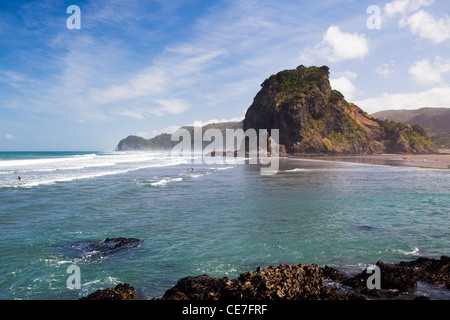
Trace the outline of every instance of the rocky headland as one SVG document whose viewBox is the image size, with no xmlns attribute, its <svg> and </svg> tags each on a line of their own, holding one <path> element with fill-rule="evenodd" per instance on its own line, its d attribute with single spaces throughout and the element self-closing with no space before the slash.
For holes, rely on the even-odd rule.
<svg viewBox="0 0 450 320">
<path fill-rule="evenodd" d="M 329 77 L 329 70 L 327 66 L 318 67 L 314 66 L 308 67 L 302 65 L 292 70 L 285 70 L 271 76 L 261 84 L 261 90 L 257 93 L 242 122 L 219 124 L 204 127 L 203 131 L 213 127 L 221 130 L 243 128 L 243 130 L 254 129 L 259 133 L 259 129 L 268 130 L 270 136 L 271 130 L 279 129 L 279 146 L 281 155 L 367 155 L 387 153 L 396 153 L 421 154 L 438 152 L 438 148 L 433 143 L 425 130 L 421 126 L 384 120 L 380 120 L 371 116 L 354 104 L 345 100 L 344 96 L 338 91 L 331 88 Z M 120 141 L 117 147 L 118 151 L 141 150 L 170 150 L 177 142 L 171 141 L 171 135 L 163 134 L 150 139 L 146 139 L 134 136 L 130 136 Z M 182 127 L 191 131 L 193 127 Z"/>
<path fill-rule="evenodd" d="M 412 125 L 390 121 L 383 121 L 372 117 L 354 104 L 346 101 L 343 95 L 338 91 L 331 88 L 329 77 L 329 70 L 327 66 L 318 67 L 314 66 L 308 68 L 302 65 L 293 70 L 285 70 L 271 76 L 262 83 L 262 87 L 255 97 L 253 103 L 247 110 L 243 124 L 244 130 L 251 129 L 278 129 L 280 149 L 288 155 L 305 154 L 348 154 L 357 155 L 391 153 L 435 153 L 437 149 L 424 129 L 416 125 Z"/>
</svg>

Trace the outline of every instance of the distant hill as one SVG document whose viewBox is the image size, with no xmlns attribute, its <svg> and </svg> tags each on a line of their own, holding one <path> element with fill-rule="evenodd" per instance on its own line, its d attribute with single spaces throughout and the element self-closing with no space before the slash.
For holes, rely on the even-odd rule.
<svg viewBox="0 0 450 320">
<path fill-rule="evenodd" d="M 371 115 L 373 117 L 382 120 L 388 120 L 406 123 L 423 127 L 431 137 L 432 141 L 441 149 L 450 149 L 450 108 L 423 108 L 415 110 L 389 110 L 377 112 Z"/>
<path fill-rule="evenodd" d="M 180 142 L 176 141 L 171 141 L 171 134 L 164 133 L 150 139 L 145 139 L 141 137 L 135 136 L 129 136 L 126 138 L 121 140 L 116 148 L 117 151 L 139 151 L 162 150 L 170 150 Z M 242 128 L 242 122 L 223 122 L 206 125 L 202 127 L 203 132 L 209 129 L 219 129 L 224 137 L 226 129 L 235 129 Z M 194 126 L 184 126 L 180 128 L 186 129 L 190 132 L 192 140 L 194 137 Z M 207 141 L 203 141 L 203 148 L 212 142 Z M 225 145 L 224 148 L 225 151 Z"/>
</svg>

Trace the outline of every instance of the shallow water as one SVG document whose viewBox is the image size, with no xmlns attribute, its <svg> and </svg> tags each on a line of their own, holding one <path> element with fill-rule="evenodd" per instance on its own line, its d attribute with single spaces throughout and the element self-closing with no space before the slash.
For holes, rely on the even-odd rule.
<svg viewBox="0 0 450 320">
<path fill-rule="evenodd" d="M 96 153 L 6 154 L 0 152 L 0 269 L 0 299 L 77 299 L 101 288 L 112 287 L 121 282 L 131 283 L 137 290 L 140 298 L 160 296 L 181 277 L 207 274 L 211 276 L 235 278 L 243 272 L 282 263 L 313 263 L 355 272 L 379 260 L 393 263 L 422 256 L 437 257 L 450 254 L 450 248 L 448 204 L 450 200 L 450 171 L 442 170 L 282 158 L 278 175 L 262 176 L 258 165 L 248 165 L 241 161 L 218 164 L 191 164 L 189 158 L 172 157 L 167 153 Z M 95 252 L 91 245 L 108 237 L 131 237 L 143 240 L 138 246 L 106 254 Z M 67 268 L 73 264 L 79 266 L 81 273 L 81 290 L 67 289 Z M 434 290 L 425 286 L 425 292 Z"/>
</svg>

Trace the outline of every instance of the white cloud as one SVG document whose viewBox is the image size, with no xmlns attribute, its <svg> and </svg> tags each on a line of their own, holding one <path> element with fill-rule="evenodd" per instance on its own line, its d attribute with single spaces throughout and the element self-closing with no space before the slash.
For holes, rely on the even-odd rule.
<svg viewBox="0 0 450 320">
<path fill-rule="evenodd" d="M 404 15 L 418 10 L 422 7 L 425 6 L 429 6 L 433 4 L 435 0 L 394 0 L 394 1 L 387 3 L 384 10 L 387 16 L 390 17 L 397 15 Z"/>
<path fill-rule="evenodd" d="M 409 70 L 409 72 L 412 76 L 415 81 L 419 83 L 426 84 L 434 84 L 440 82 L 442 79 L 440 73 L 436 71 L 428 60 L 424 59 L 416 62 Z"/>
<path fill-rule="evenodd" d="M 337 71 L 336 76 L 345 77 L 349 79 L 355 80 L 358 76 L 358 74 L 354 72 L 348 71 L 349 70 L 342 72 L 338 72 Z"/>
<path fill-rule="evenodd" d="M 11 134 L 7 134 L 9 133 L 5 134 L 5 138 L 8 140 L 13 140 L 16 138 Z"/>
<path fill-rule="evenodd" d="M 332 88 L 339 91 L 344 95 L 346 99 L 350 100 L 354 99 L 358 91 L 357 89 L 350 79 L 354 79 L 358 76 L 354 73 L 350 72 L 346 72 L 341 76 L 337 78 L 330 78 L 330 83 Z"/>
<path fill-rule="evenodd" d="M 154 131 L 152 132 L 153 136 L 155 136 L 163 133 L 170 134 L 174 133 L 177 129 L 178 130 L 181 126 L 172 125 L 164 128 L 158 131 Z"/>
<path fill-rule="evenodd" d="M 437 44 L 444 42 L 450 39 L 450 17 L 447 15 L 439 19 L 434 18 L 430 13 L 423 10 L 421 10 L 408 17 L 403 18 L 399 23 L 401 27 L 409 26 L 413 34 L 425 39 L 431 40 L 433 42 Z"/>
<path fill-rule="evenodd" d="M 204 122 L 202 122 L 204 126 L 205 125 L 217 123 L 234 122 L 239 122 L 243 120 L 245 118 L 243 117 L 235 117 L 237 118 L 227 119 L 220 119 L 222 120 L 214 119 L 208 120 Z"/>
<path fill-rule="evenodd" d="M 145 115 L 152 112 L 150 111 L 153 109 L 129 109 L 127 110 L 111 111 L 112 114 L 126 117 L 131 118 L 137 120 L 141 120 L 145 119 Z"/>
<path fill-rule="evenodd" d="M 158 95 L 176 88 L 186 86 L 191 82 L 192 83 L 193 76 L 203 71 L 216 58 L 225 53 L 224 51 L 203 52 L 192 49 L 186 52 L 186 47 L 180 48 L 169 48 L 165 51 L 166 56 L 162 56 L 158 59 L 150 66 L 143 71 L 132 77 L 123 84 L 114 86 L 104 90 L 97 90 L 92 93 L 92 100 L 97 103 L 111 103 L 119 101 L 145 97 L 157 97 Z"/>
<path fill-rule="evenodd" d="M 116 110 L 111 111 L 111 114 L 116 115 L 122 116 L 130 118 L 137 120 L 142 120 L 146 119 L 148 115 L 157 116 L 162 116 L 165 114 L 179 114 L 185 111 L 189 108 L 189 104 L 183 100 L 179 99 L 154 99 L 154 106 L 150 106 L 138 107 Z"/>
<path fill-rule="evenodd" d="M 368 41 L 365 36 L 357 33 L 350 33 L 342 32 L 338 26 L 330 26 L 324 35 L 322 42 L 312 49 L 306 49 L 302 54 L 302 60 L 310 61 L 310 60 L 315 58 L 324 59 L 330 62 L 336 62 L 344 60 L 355 59 L 359 58 L 360 59 L 364 58 L 369 52 L 369 48 Z"/>
<path fill-rule="evenodd" d="M 96 90 L 91 93 L 91 98 L 93 102 L 102 104 L 142 97 L 162 92 L 167 84 L 167 79 L 166 72 L 156 67 L 151 66 L 128 81 L 126 84 L 114 86 L 104 90 Z"/>
<path fill-rule="evenodd" d="M 431 85 L 443 82 L 442 74 L 450 72 L 450 60 L 445 60 L 437 56 L 432 64 L 427 58 L 414 63 L 409 70 L 409 72 L 412 76 L 415 81 L 421 84 L 431 84 Z"/>
<path fill-rule="evenodd" d="M 178 99 L 159 99 L 155 101 L 161 106 L 159 109 L 161 112 L 173 114 L 179 114 L 187 110 L 189 106 L 188 105 L 185 101 Z"/>
<path fill-rule="evenodd" d="M 136 135 L 147 139 L 152 138 L 156 136 L 164 133 L 171 134 L 180 128 L 181 126 L 172 125 L 164 128 L 160 130 L 154 130 L 151 132 L 138 132 Z M 205 121 L 201 122 L 203 126 L 205 126 L 209 124 L 219 123 L 230 122 L 239 122 L 241 121 L 245 118 L 242 116 L 243 117 L 239 117 L 228 119 L 222 119 L 220 120 L 216 119 L 212 119 Z M 185 126 L 194 126 L 195 123 L 191 123 L 189 124 L 182 125 Z"/>
<path fill-rule="evenodd" d="M 346 33 L 340 31 L 339 27 L 335 26 L 330 26 L 323 38 L 326 44 L 330 46 L 332 55 L 329 59 L 331 62 L 358 58 L 362 59 L 366 55 L 369 53 L 368 42 L 364 35 L 360 35 L 356 33 Z"/>
<path fill-rule="evenodd" d="M 386 4 L 384 12 L 387 17 L 401 16 L 399 23 L 399 28 L 409 27 L 412 33 L 421 38 L 430 40 L 434 43 L 438 44 L 446 41 L 450 39 L 450 18 L 447 14 L 440 18 L 436 18 L 430 13 L 422 9 L 422 7 L 427 7 L 434 4 L 435 0 L 395 0 Z"/>
<path fill-rule="evenodd" d="M 392 61 L 388 63 L 382 63 L 376 67 L 375 72 L 380 75 L 383 77 L 381 78 L 387 79 L 394 71 L 394 62 Z"/>
<path fill-rule="evenodd" d="M 394 94 L 384 93 L 380 96 L 366 99 L 354 102 L 367 113 L 372 113 L 383 110 L 416 109 L 427 107 L 442 107 L 440 108 L 450 107 L 450 87 L 446 86 L 436 87 L 425 91 L 413 93 L 402 93 Z"/>
</svg>

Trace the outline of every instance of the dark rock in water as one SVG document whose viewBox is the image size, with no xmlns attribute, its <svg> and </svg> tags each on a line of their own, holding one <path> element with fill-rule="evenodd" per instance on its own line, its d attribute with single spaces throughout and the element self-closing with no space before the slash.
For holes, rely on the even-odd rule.
<svg viewBox="0 0 450 320">
<path fill-rule="evenodd" d="M 325 278 L 333 280 L 340 282 L 343 282 L 348 280 L 348 277 L 343 274 L 338 270 L 330 267 L 329 266 L 325 266 L 322 270 L 323 273 Z"/>
<path fill-rule="evenodd" d="M 449 289 L 450 265 L 450 257 L 442 256 L 440 260 L 425 258 L 420 258 L 414 261 L 389 264 L 379 261 L 376 264 L 380 272 L 381 289 L 368 289 L 367 280 L 372 274 L 366 270 L 352 277 L 345 275 L 341 271 L 327 266 L 321 268 L 316 265 L 291 265 L 283 264 L 278 266 L 265 268 L 257 268 L 256 271 L 243 273 L 237 279 L 231 280 L 226 277 L 222 278 L 215 278 L 205 275 L 182 278 L 160 298 L 154 298 L 154 300 L 362 300 L 370 298 L 383 299 L 400 299 L 409 296 L 409 300 L 415 296 L 409 295 L 417 290 L 417 281 L 425 281 Z M 134 288 L 127 284 L 120 284 L 113 289 L 98 290 L 82 300 L 134 300 L 136 296 Z M 113 238 L 104 240 L 104 243 L 114 243 L 113 247 L 117 248 L 131 244 L 139 243 L 138 239 Z M 339 286 L 336 288 L 328 288 L 328 281 Z M 415 299 L 430 299 L 426 296 L 419 296 Z"/>
<path fill-rule="evenodd" d="M 442 256 L 439 260 L 435 259 L 425 258 L 418 258 L 417 260 L 409 262 L 400 262 L 399 266 L 410 269 L 412 270 L 420 281 L 428 282 L 440 287 L 444 287 L 450 290 L 450 257 L 446 256 Z"/>
<path fill-rule="evenodd" d="M 417 276 L 411 270 L 395 265 L 386 264 L 379 260 L 376 265 L 380 270 L 380 285 L 381 289 L 368 289 L 367 284 L 367 280 L 373 274 L 370 272 L 368 273 L 366 269 L 352 278 L 347 279 L 343 281 L 344 284 L 355 289 L 359 292 L 365 294 L 378 297 L 390 297 L 398 295 L 401 292 L 414 292 L 417 287 Z"/>
<path fill-rule="evenodd" d="M 248 272 L 241 275 L 233 284 L 234 285 L 231 291 L 231 298 L 243 299 L 274 300 L 282 299 L 287 300 L 318 299 L 323 282 L 323 277 L 322 270 L 316 265 L 284 265 L 286 264 L 264 269 L 259 268 L 254 272 Z"/>
<path fill-rule="evenodd" d="M 211 277 L 207 275 L 200 275 L 202 276 L 191 277 L 187 277 L 180 279 L 174 287 L 166 291 L 166 292 L 162 298 L 162 300 L 218 300 L 221 298 L 221 294 L 222 290 L 226 287 L 228 280 L 227 278 L 219 279 Z"/>
<path fill-rule="evenodd" d="M 368 231 L 366 232 L 375 231 L 381 231 L 382 229 L 374 227 L 367 225 L 361 225 L 363 226 L 358 226 L 351 229 L 354 231 L 363 231 L 361 232 Z"/>
<path fill-rule="evenodd" d="M 340 290 L 336 288 L 330 288 L 332 289 L 326 288 L 322 288 L 322 290 L 320 296 L 320 300 L 366 300 L 366 298 L 362 295 L 351 292 L 345 293 L 340 292 Z"/>
<path fill-rule="evenodd" d="M 102 290 L 98 290 L 95 292 L 90 294 L 86 297 L 81 298 L 80 300 L 135 300 L 136 294 L 134 289 L 130 284 L 124 283 L 126 284 L 118 284 L 114 289 L 110 288 Z"/>
<path fill-rule="evenodd" d="M 100 258 L 113 254 L 118 253 L 127 249 L 138 247 L 143 241 L 135 238 L 126 238 L 120 237 L 118 238 L 107 238 L 103 240 L 99 241 L 84 241 L 61 244 L 55 246 L 60 252 L 62 254 L 71 258 L 93 259 Z"/>
<path fill-rule="evenodd" d="M 322 268 L 315 265 L 281 265 L 263 269 L 258 267 L 255 272 L 242 273 L 239 278 L 232 280 L 225 277 L 220 279 L 204 275 L 193 277 L 181 278 L 176 285 L 165 293 L 160 300 L 300 300 L 304 299 L 313 300 L 364 300 L 370 297 L 377 299 L 398 299 L 401 295 L 415 293 L 417 286 L 417 281 L 427 281 L 439 285 L 448 287 L 450 258 L 444 256 L 439 260 L 421 258 L 415 261 L 389 265 L 379 260 L 376 264 L 380 272 L 381 289 L 368 289 L 367 280 L 373 274 L 366 270 L 352 277 L 346 275 L 336 269 L 326 266 Z M 338 284 L 338 288 L 328 288 L 324 281 L 330 281 L 334 284 Z M 416 297 L 424 300 L 429 297 Z"/>
<path fill-rule="evenodd" d="M 117 238 L 107 238 L 94 246 L 94 250 L 97 250 L 103 252 L 109 252 L 113 250 L 118 248 L 129 247 L 133 247 L 139 245 L 141 242 L 141 240 L 134 238 L 126 238 L 121 237 Z"/>
<path fill-rule="evenodd" d="M 240 275 L 238 279 L 230 280 L 227 278 L 217 279 L 205 275 L 180 279 L 176 285 L 165 293 L 161 300 L 217 300 L 222 299 L 243 300 L 290 300 L 317 299 L 320 295 L 322 285 L 323 275 L 321 269 L 315 265 L 280 265 L 275 267 L 271 267 L 264 269 L 259 268 L 254 272 L 248 272 Z"/>
<path fill-rule="evenodd" d="M 417 287 L 417 281 L 418 279 L 414 272 L 410 270 L 397 265 L 392 265 L 383 263 L 382 261 L 379 261 L 375 264 L 380 268 L 381 276 L 381 289 L 396 289 L 403 292 L 413 292 Z"/>
</svg>

